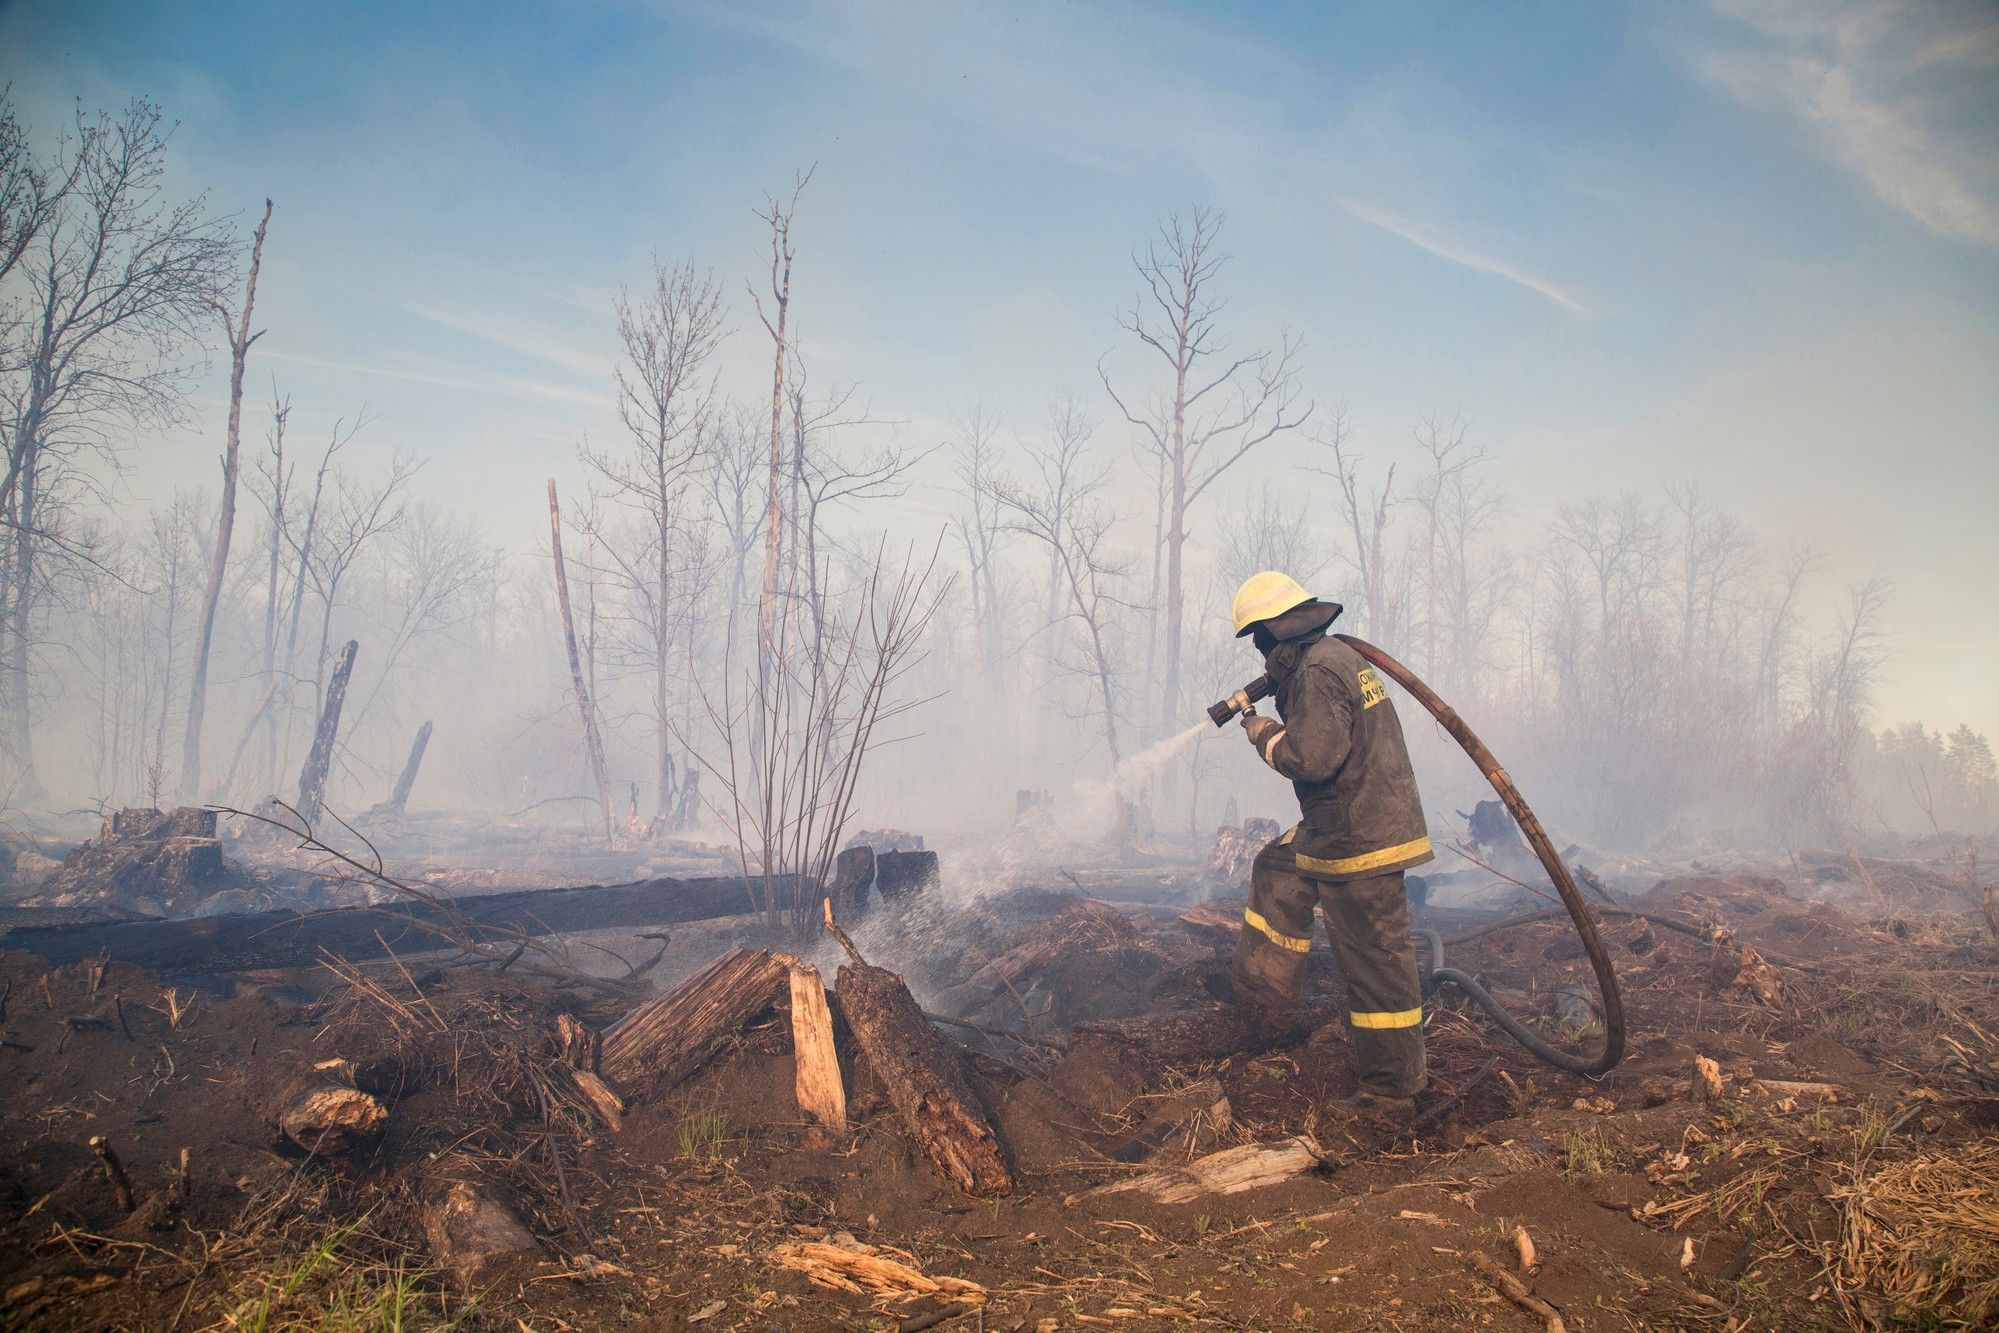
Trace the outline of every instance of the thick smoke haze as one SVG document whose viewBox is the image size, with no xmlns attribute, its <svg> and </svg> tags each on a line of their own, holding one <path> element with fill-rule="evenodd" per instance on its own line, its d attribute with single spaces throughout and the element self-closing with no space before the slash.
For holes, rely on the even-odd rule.
<svg viewBox="0 0 1999 1333">
<path fill-rule="evenodd" d="M 1261 568 L 1287 568 L 1432 682 L 1490 739 L 1560 835 L 1639 850 L 1670 836 L 1768 844 L 1872 832 L 1990 831 L 1999 807 L 1988 737 L 1999 728 L 1999 632 L 1981 611 L 1999 570 L 1990 521 L 1999 486 L 1999 26 L 1986 6 L 1727 4 L 1461 12 L 1457 7 L 956 6 L 618 4 L 362 15 L 321 8 L 17 4 L 0 14 L 0 82 L 35 160 L 71 162 L 81 131 L 148 98 L 162 113 L 161 206 L 190 205 L 230 243 L 220 303 L 235 312 L 263 199 L 274 199 L 247 353 L 235 533 L 215 619 L 199 780 L 180 772 L 231 397 L 224 321 L 205 309 L 173 319 L 127 365 L 178 374 L 157 404 L 94 407 L 46 457 L 43 525 L 8 522 L 5 764 L 14 808 L 38 810 L 290 794 L 342 644 L 358 644 L 328 804 L 352 812 L 386 799 L 419 724 L 435 724 L 415 804 L 583 817 L 596 799 L 552 580 L 546 482 L 560 489 L 570 598 L 617 814 L 671 815 L 697 769 L 713 830 L 727 717 L 757 662 L 772 425 L 772 208 L 790 211 L 791 278 L 776 437 L 784 455 L 783 598 L 796 633 L 834 644 L 868 621 L 869 572 L 927 569 L 935 612 L 903 662 L 856 800 L 861 825 L 986 831 L 1012 822 L 1022 792 L 1178 834 L 1291 804 L 1232 729 L 1204 736 L 1134 780 L 1130 764 L 1262 668 L 1225 620 L 1234 582 Z M 1192 252 L 1213 330 L 1195 364 L 1179 522 L 1169 468 L 1175 382 L 1154 287 Z M 1404 702 L 1434 820 L 1484 795 L 1475 771 Z M 22 317 L 38 296 L 34 249 L 6 275 L 8 438 L 23 439 Z M 691 300 L 713 324 L 664 412 L 633 350 L 684 336 Z"/>
</svg>

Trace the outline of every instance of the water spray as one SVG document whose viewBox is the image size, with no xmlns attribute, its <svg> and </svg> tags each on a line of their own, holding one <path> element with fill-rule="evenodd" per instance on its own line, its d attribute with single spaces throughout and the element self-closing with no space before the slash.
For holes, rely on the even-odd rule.
<svg viewBox="0 0 1999 1333">
<path fill-rule="evenodd" d="M 1422 982 L 1426 996 L 1447 981 L 1465 991 L 1504 1030 L 1544 1063 L 1592 1078 L 1607 1073 L 1621 1061 L 1626 1039 L 1626 1025 L 1620 989 L 1595 923 L 1572 876 L 1539 821 L 1497 759 L 1459 715 L 1410 669 L 1371 643 L 1343 634 L 1333 635 L 1412 694 L 1466 752 L 1508 808 L 1559 893 L 1590 960 L 1602 1001 L 1605 1033 L 1602 1051 L 1593 1057 L 1557 1049 L 1507 1011 L 1474 976 L 1443 964 L 1440 946 L 1431 934 L 1431 965 Z M 1206 710 L 1217 728 L 1248 711 L 1275 691 L 1267 673 Z"/>
</svg>

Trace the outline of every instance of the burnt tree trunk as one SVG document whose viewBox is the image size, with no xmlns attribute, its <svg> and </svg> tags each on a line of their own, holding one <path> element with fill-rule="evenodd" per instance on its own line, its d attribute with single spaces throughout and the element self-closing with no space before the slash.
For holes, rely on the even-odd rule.
<svg viewBox="0 0 1999 1333">
<path fill-rule="evenodd" d="M 603 1075 L 630 1088 L 641 1083 L 667 1089 L 699 1070 L 727 1039 L 788 992 L 790 959 L 773 951 L 737 947 L 669 991 L 636 1008 L 602 1034 L 598 1064 Z"/>
<path fill-rule="evenodd" d="M 433 722 L 426 720 L 415 736 L 407 761 L 396 783 L 387 807 L 391 812 L 401 813 L 406 810 L 409 796 L 433 731 Z"/>
<path fill-rule="evenodd" d="M 864 963 L 844 964 L 837 974 L 835 992 L 854 1039 L 905 1125 L 938 1172 L 962 1191 L 982 1198 L 1008 1194 L 1013 1186 L 1011 1171 L 985 1109 L 969 1081 L 960 1055 L 940 1037 L 921 1011 L 903 980 L 893 972 Z"/>
<path fill-rule="evenodd" d="M 345 646 L 331 680 L 312 746 L 301 773 L 297 809 L 302 818 L 309 822 L 316 819 L 320 812 L 337 737 L 337 732 L 345 695 L 358 648 L 358 641 L 350 640 Z"/>
<path fill-rule="evenodd" d="M 556 482 L 551 477 L 547 484 L 555 578 L 568 663 L 585 736 L 587 757 L 596 791 L 607 842 L 615 840 L 613 811 L 607 775 L 604 747 L 598 727 L 590 690 L 585 678 L 576 638 L 569 594 L 566 564 L 562 548 L 560 510 Z"/>
</svg>

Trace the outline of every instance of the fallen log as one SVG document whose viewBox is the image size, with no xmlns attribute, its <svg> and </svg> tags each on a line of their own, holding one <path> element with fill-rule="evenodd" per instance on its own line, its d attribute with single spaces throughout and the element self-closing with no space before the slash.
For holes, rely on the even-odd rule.
<svg viewBox="0 0 1999 1333">
<path fill-rule="evenodd" d="M 795 1089 L 800 1111 L 815 1122 L 839 1135 L 846 1131 L 846 1097 L 823 980 L 816 966 L 796 961 L 789 968 L 790 1011 L 795 1065 Z"/>
<path fill-rule="evenodd" d="M 990 1120 L 969 1080 L 959 1053 L 946 1044 L 922 1013 L 901 976 L 858 960 L 839 968 L 834 990 L 853 1038 L 912 1136 L 939 1173 L 965 1193 L 981 1197 L 1004 1195 L 1012 1190 L 1013 1178 Z"/>
<path fill-rule="evenodd" d="M 599 1070 L 608 1078 L 629 1088 L 643 1083 L 658 1088 L 670 1088 L 702 1067 L 727 1039 L 762 1012 L 772 1007 L 788 984 L 791 958 L 768 950 L 737 947 L 669 991 L 635 1008 L 602 1034 L 599 1049 Z"/>
<path fill-rule="evenodd" d="M 672 924 L 760 912 L 762 886 L 736 877 L 650 880 L 627 884 L 519 891 L 444 899 L 435 904 L 413 900 L 305 913 L 284 910 L 194 918 L 16 927 L 0 934 L 0 949 L 24 949 L 57 966 L 100 956 L 145 967 L 161 979 L 200 974 L 315 965 L 324 953 L 355 963 L 395 955 L 407 956 L 456 946 L 440 932 L 465 928 L 476 940 L 503 934 L 549 935 L 587 930 Z"/>
</svg>

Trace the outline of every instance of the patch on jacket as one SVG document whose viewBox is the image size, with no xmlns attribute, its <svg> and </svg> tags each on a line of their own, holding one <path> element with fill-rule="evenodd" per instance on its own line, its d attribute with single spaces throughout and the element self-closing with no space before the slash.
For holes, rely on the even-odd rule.
<svg viewBox="0 0 1999 1333">
<path fill-rule="evenodd" d="M 1371 708 L 1385 701 L 1388 697 L 1385 687 L 1371 667 L 1362 667 L 1358 673 L 1363 709 Z"/>
</svg>

